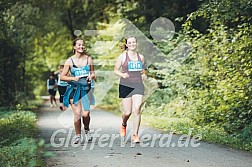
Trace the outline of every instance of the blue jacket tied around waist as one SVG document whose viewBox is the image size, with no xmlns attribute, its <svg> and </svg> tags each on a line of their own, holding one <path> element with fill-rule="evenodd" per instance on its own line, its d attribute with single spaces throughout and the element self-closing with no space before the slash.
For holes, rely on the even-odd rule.
<svg viewBox="0 0 252 167">
<path fill-rule="evenodd" d="M 69 99 L 70 95 L 75 88 L 75 92 L 73 98 L 73 104 L 77 105 L 79 100 L 80 95 L 81 97 L 81 101 L 84 108 L 84 110 L 90 110 L 90 105 L 94 105 L 95 103 L 95 101 L 92 92 L 90 91 L 91 87 L 91 85 L 87 82 L 86 77 L 84 78 L 82 78 L 78 81 L 74 81 L 68 82 L 69 85 L 67 87 L 65 94 L 64 93 L 63 104 L 66 107 L 70 106 L 69 105 Z M 91 93 L 91 99 L 88 98 L 88 93 Z"/>
</svg>

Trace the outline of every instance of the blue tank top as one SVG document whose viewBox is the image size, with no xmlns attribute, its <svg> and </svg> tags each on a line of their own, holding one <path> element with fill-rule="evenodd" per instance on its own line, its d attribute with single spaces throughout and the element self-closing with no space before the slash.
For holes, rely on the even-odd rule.
<svg viewBox="0 0 252 167">
<path fill-rule="evenodd" d="M 57 83 L 56 79 L 48 79 L 47 82 L 47 88 L 52 90 L 56 90 L 55 85 Z"/>
<path fill-rule="evenodd" d="M 79 67 L 77 67 L 74 63 L 72 57 L 71 60 L 73 64 L 73 65 L 70 69 L 71 76 L 76 76 L 81 77 L 78 82 L 79 83 L 81 83 L 83 85 L 90 86 L 90 85 L 86 79 L 89 75 L 90 69 L 90 65 L 88 65 L 88 59 L 87 57 L 87 62 L 85 66 Z"/>
<path fill-rule="evenodd" d="M 87 60 L 87 65 L 81 67 L 77 67 L 74 63 L 72 57 L 71 60 L 73 64 L 73 65 L 70 69 L 71 75 L 73 76 L 84 77 L 88 77 L 89 75 L 90 70 L 90 66 L 88 64 L 88 57 Z"/>
<path fill-rule="evenodd" d="M 68 84 L 69 83 L 65 81 L 61 81 L 60 79 L 60 75 L 61 73 L 62 72 L 58 73 L 58 83 L 56 83 L 60 86 L 67 86 Z"/>
</svg>

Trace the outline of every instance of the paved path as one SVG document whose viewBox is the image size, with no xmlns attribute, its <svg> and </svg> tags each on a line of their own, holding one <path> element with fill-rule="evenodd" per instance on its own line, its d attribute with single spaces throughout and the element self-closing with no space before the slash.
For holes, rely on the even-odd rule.
<svg viewBox="0 0 252 167">
<path fill-rule="evenodd" d="M 71 141 L 74 135 L 73 122 L 73 115 L 70 107 L 67 111 L 62 112 L 57 108 L 50 108 L 48 103 L 46 103 L 40 110 L 38 118 L 39 133 L 39 137 L 44 139 L 47 145 L 46 149 L 56 154 L 56 156 L 46 160 L 48 166 L 70 167 L 102 167 L 113 166 L 132 167 L 130 166 L 145 167 L 167 166 L 174 167 L 252 167 L 252 153 L 238 150 L 214 144 L 203 142 L 197 142 L 187 138 L 182 138 L 181 136 L 169 134 L 165 134 L 160 131 L 155 130 L 141 126 L 141 143 L 134 145 L 131 141 L 132 123 L 129 123 L 127 132 L 128 134 L 124 140 L 119 135 L 120 117 L 116 116 L 111 113 L 98 110 L 91 111 L 91 127 L 94 136 L 93 141 L 89 143 L 85 142 L 77 146 Z M 200 145 L 194 148 L 192 144 Z M 184 145 L 188 143 L 187 147 Z"/>
</svg>

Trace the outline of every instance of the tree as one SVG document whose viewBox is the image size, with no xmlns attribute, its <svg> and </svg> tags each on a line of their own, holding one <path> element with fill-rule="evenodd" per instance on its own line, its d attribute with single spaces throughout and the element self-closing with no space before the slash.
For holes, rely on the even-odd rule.
<svg viewBox="0 0 252 167">
<path fill-rule="evenodd" d="M 37 16 L 39 16 L 38 9 L 33 7 L 28 4 L 24 4 L 18 1 L 11 3 L 7 1 L 3 2 L 5 7 L 1 10 L 3 30 L 1 34 L 1 40 L 0 38 L 1 46 L 1 52 L 0 54 L 2 62 L 3 62 L 0 67 L 1 71 L 1 84 L 0 84 L 2 99 L 0 100 L 2 106 L 11 105 L 15 104 L 19 99 L 24 99 L 26 90 L 25 83 L 25 61 L 28 56 L 32 50 L 32 36 L 35 35 L 36 29 L 34 25 L 36 22 Z"/>
</svg>

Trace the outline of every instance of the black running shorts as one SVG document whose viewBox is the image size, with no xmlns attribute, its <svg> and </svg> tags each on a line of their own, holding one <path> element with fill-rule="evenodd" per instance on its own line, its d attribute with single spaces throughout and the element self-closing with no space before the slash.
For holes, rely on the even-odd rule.
<svg viewBox="0 0 252 167">
<path fill-rule="evenodd" d="M 136 94 L 143 95 L 144 95 L 144 87 L 143 83 L 120 83 L 119 86 L 119 98 L 124 98 L 131 97 L 131 96 Z"/>
</svg>

